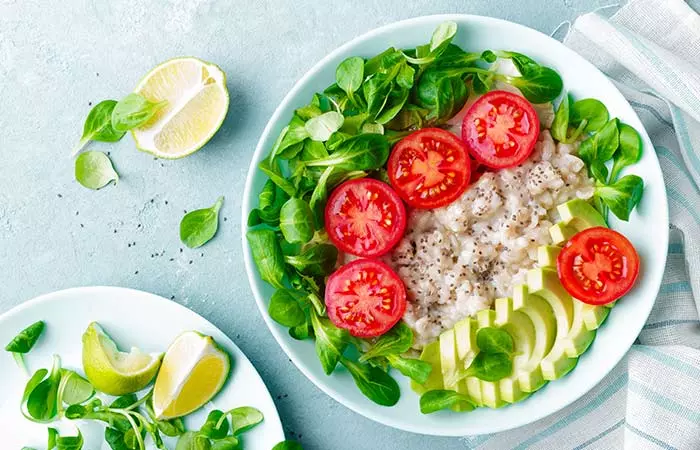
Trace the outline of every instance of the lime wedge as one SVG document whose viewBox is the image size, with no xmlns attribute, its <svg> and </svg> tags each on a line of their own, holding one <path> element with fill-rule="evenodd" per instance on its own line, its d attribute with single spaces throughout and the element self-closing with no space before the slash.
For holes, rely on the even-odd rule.
<svg viewBox="0 0 700 450">
<path fill-rule="evenodd" d="M 171 59 L 152 69 L 138 85 L 135 92 L 154 102 L 168 101 L 166 105 L 160 110 L 146 124 L 132 131 L 137 148 L 160 158 L 176 159 L 190 155 L 207 143 L 220 127 L 228 111 L 229 99 L 224 72 L 216 65 L 191 57 Z"/>
<path fill-rule="evenodd" d="M 166 352 L 161 369 L 158 374 L 154 387 L 153 402 L 154 411 L 158 419 L 169 419 L 186 415 L 198 409 L 205 404 L 221 390 L 229 374 L 231 366 L 229 355 L 217 345 L 213 338 L 193 331 L 189 331 L 182 334 L 173 342 Z"/>
<path fill-rule="evenodd" d="M 162 353 L 147 354 L 134 347 L 129 353 L 119 351 L 115 343 L 98 323 L 94 322 L 89 325 L 82 338 L 83 345 L 82 352 L 83 369 L 89 381 L 98 391 L 117 396 L 139 391 L 147 386 L 155 376 L 161 364 Z"/>
</svg>

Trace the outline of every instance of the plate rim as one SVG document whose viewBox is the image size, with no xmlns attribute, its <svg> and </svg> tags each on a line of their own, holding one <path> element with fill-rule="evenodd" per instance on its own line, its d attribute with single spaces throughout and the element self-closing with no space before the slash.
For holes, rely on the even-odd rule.
<svg viewBox="0 0 700 450">
<path fill-rule="evenodd" d="M 244 261 L 249 285 L 264 321 L 277 342 L 299 371 L 318 388 L 339 403 L 360 415 L 381 424 L 412 433 L 435 436 L 462 437 L 465 433 L 455 429 L 432 429 L 427 426 L 420 427 L 406 425 L 403 421 L 393 419 L 389 414 L 383 415 L 374 412 L 345 398 L 343 394 L 315 375 L 296 356 L 296 352 L 267 312 L 267 306 L 258 284 L 263 281 L 253 282 L 259 280 L 246 237 L 248 215 L 252 208 L 251 199 L 253 179 L 257 169 L 256 162 L 262 159 L 265 149 L 263 145 L 273 128 L 282 118 L 282 114 L 306 83 L 332 60 L 350 48 L 372 39 L 377 35 L 397 28 L 406 27 L 426 21 L 442 21 L 453 20 L 490 22 L 518 29 L 525 32 L 538 34 L 554 45 L 561 47 L 577 59 L 577 63 L 604 76 L 613 89 L 617 91 L 636 119 L 642 124 L 642 121 L 622 93 L 607 76 L 589 61 L 577 52 L 556 39 L 528 26 L 507 20 L 488 16 L 469 14 L 434 14 L 415 17 L 392 22 L 369 30 L 344 43 L 327 54 L 318 61 L 299 78 L 277 106 L 261 133 L 252 156 L 247 173 L 241 208 L 241 239 Z M 654 297 L 653 301 L 648 302 L 648 309 L 644 314 L 645 320 L 632 330 L 621 354 L 614 354 L 614 363 L 592 378 L 593 382 L 588 382 L 578 395 L 543 413 L 533 411 L 528 420 L 512 424 L 502 424 L 490 430 L 470 433 L 473 436 L 501 432 L 530 424 L 557 413 L 583 397 L 607 377 L 616 365 L 624 358 L 639 335 L 653 308 L 662 282 L 662 275 L 647 294 Z M 657 206 L 662 216 L 661 221 L 665 226 L 663 236 L 659 236 L 665 249 L 668 245 L 669 235 L 668 225 L 669 221 L 668 199 L 664 188 L 662 199 L 664 204 Z M 656 152 L 650 152 L 661 178 L 665 183 Z M 646 129 L 642 126 L 640 132 L 643 142 L 652 143 Z M 663 251 L 663 257 L 657 260 L 659 265 L 665 267 L 667 259 L 667 251 Z"/>
<path fill-rule="evenodd" d="M 228 344 L 242 355 L 252 369 L 254 375 L 258 378 L 275 410 L 274 418 L 265 417 L 265 422 L 276 430 L 273 431 L 279 436 L 278 442 L 286 439 L 282 422 L 277 407 L 265 381 L 248 357 L 233 340 L 226 333 L 203 316 L 181 304 L 154 293 L 133 288 L 119 286 L 101 285 L 91 285 L 66 288 L 41 294 L 23 302 L 0 314 L 0 322 L 11 321 L 13 317 L 33 308 L 47 303 L 60 302 L 59 296 L 85 295 L 84 292 L 108 290 L 117 292 L 126 295 L 144 295 L 151 298 L 156 303 L 166 303 L 171 307 L 193 316 L 219 332 L 228 340 Z"/>
</svg>

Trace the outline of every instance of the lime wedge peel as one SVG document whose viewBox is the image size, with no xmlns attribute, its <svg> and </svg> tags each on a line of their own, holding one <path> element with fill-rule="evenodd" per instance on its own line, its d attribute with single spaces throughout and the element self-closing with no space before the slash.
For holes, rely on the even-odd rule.
<svg viewBox="0 0 700 450">
<path fill-rule="evenodd" d="M 175 159 L 187 156 L 195 152 L 208 142 L 219 129 L 228 112 L 229 100 L 225 74 L 218 66 L 192 57 L 172 59 L 161 64 L 149 72 L 138 85 L 135 91 L 151 101 L 164 101 L 168 102 L 148 123 L 132 131 L 137 148 L 160 158 Z"/>
</svg>

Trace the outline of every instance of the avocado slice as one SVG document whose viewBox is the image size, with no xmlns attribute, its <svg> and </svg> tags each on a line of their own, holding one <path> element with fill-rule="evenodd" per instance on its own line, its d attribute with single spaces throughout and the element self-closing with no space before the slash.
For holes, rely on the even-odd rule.
<svg viewBox="0 0 700 450">
<path fill-rule="evenodd" d="M 514 287 L 512 302 L 512 310 L 521 312 L 526 315 L 531 322 L 535 332 L 535 339 L 532 352 L 528 361 L 515 372 L 521 391 L 528 393 L 534 392 L 547 383 L 542 374 L 540 364 L 543 358 L 549 353 L 555 342 L 557 329 L 556 320 L 552 309 L 546 301 L 538 296 L 530 294 L 526 285 L 518 285 Z"/>
<path fill-rule="evenodd" d="M 557 322 L 557 342 L 567 336 L 573 321 L 573 299 L 563 287 L 559 281 L 556 270 L 549 268 L 536 268 L 528 271 L 527 276 L 528 289 L 530 293 L 538 296 L 546 300 L 552 309 Z"/>
<path fill-rule="evenodd" d="M 445 389 L 452 390 L 456 390 L 456 385 L 447 383 L 451 380 L 456 379 L 456 372 L 458 368 L 457 353 L 454 328 L 444 331 L 439 337 L 439 344 L 442 376 Z"/>
<path fill-rule="evenodd" d="M 431 364 L 433 368 L 429 377 L 425 384 L 419 384 L 412 380 L 411 381 L 411 388 L 420 395 L 431 390 L 444 389 L 441 365 L 439 341 L 434 341 L 424 347 L 420 356 L 420 359 Z"/>
<path fill-rule="evenodd" d="M 562 222 L 557 222 L 559 223 L 553 225 L 549 228 L 549 232 L 552 239 L 554 245 L 561 245 L 573 237 L 578 231 L 574 228 L 569 226 Z"/>
<path fill-rule="evenodd" d="M 557 260 L 558 256 L 561 251 L 561 247 L 557 246 L 548 246 L 544 245 L 537 248 L 537 259 L 539 267 L 551 267 L 556 269 Z"/>
<path fill-rule="evenodd" d="M 588 202 L 581 199 L 573 199 L 558 206 L 557 210 L 562 220 L 565 224 L 574 228 L 579 231 L 593 227 L 607 227 L 605 221 L 599 212 Z"/>
</svg>

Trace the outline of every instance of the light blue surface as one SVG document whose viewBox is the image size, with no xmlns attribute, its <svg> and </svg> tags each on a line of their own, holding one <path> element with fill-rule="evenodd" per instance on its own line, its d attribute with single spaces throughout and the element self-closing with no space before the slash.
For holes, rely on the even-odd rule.
<svg viewBox="0 0 700 450">
<path fill-rule="evenodd" d="M 411 2 L 401 1 L 364 2 L 177 0 L 162 2 L 83 0 L 56 1 L 0 0 L 0 264 L 0 313 L 40 294 L 72 286 L 117 285 L 150 291 L 175 300 L 203 315 L 230 336 L 255 364 L 274 396 L 289 438 L 299 439 L 307 450 L 362 449 L 466 449 L 466 443 L 457 439 L 426 437 L 397 431 L 362 418 L 324 395 L 292 365 L 267 330 L 254 303 L 243 268 L 239 236 L 241 200 L 245 175 L 255 144 L 270 115 L 298 78 L 329 51 L 372 28 L 405 18 L 438 13 L 472 13 L 504 18 L 550 33 L 560 23 L 607 3 L 595 0 L 525 1 L 492 0 Z M 136 150 L 129 136 L 116 144 L 93 143 L 91 149 L 109 151 L 121 179 L 118 186 L 92 192 L 75 183 L 70 150 L 78 139 L 89 105 L 106 98 L 119 98 L 132 90 L 141 76 L 164 59 L 189 54 L 217 63 L 227 73 L 231 104 L 228 118 L 214 140 L 196 155 L 180 161 L 160 161 Z M 226 196 L 218 236 L 201 250 L 181 249 L 177 229 L 184 211 L 211 205 L 221 193 Z"/>
</svg>

